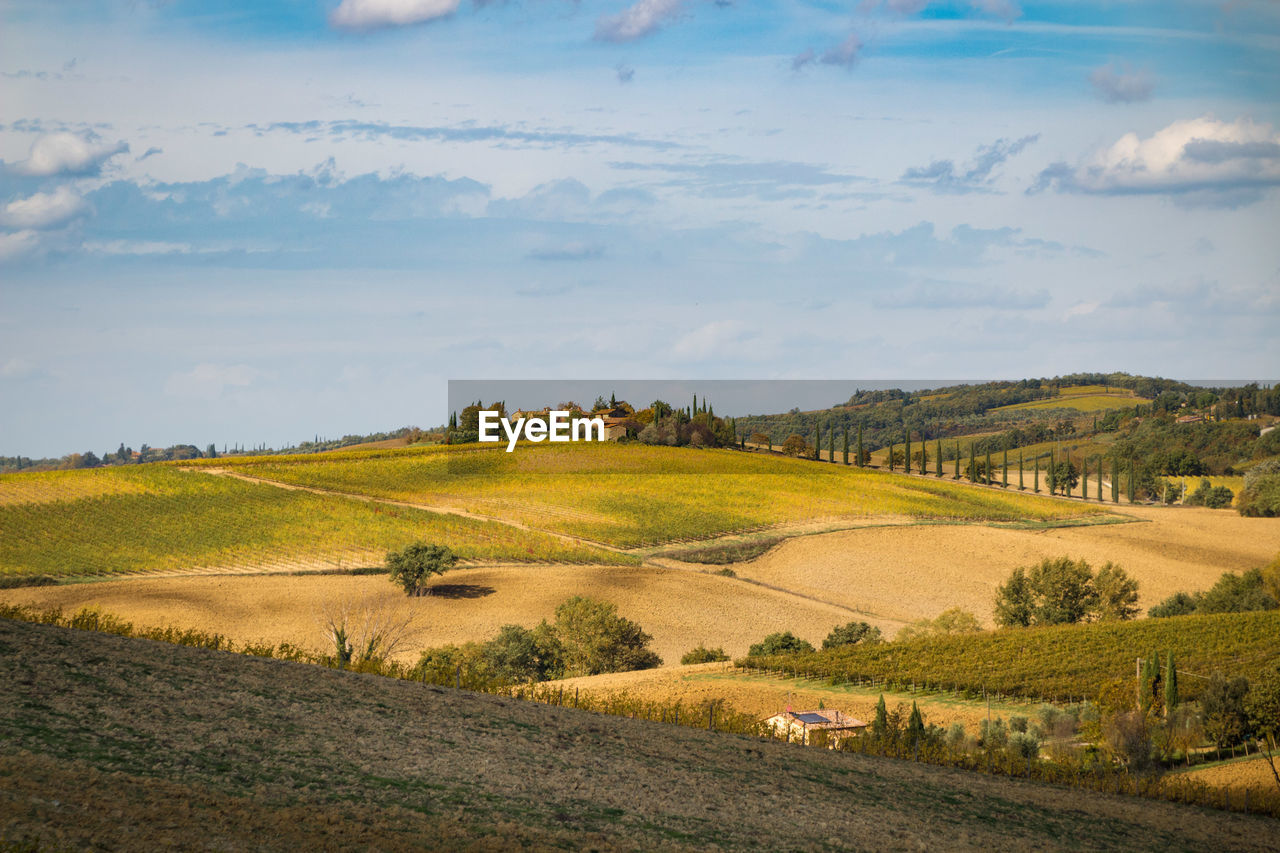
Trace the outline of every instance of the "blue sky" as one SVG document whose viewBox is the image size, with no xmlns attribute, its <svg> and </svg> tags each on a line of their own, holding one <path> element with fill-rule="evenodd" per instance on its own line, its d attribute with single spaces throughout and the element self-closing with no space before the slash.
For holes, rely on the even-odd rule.
<svg viewBox="0 0 1280 853">
<path fill-rule="evenodd" d="M 1275 376 L 1280 348 L 1280 2 L 1142 2 L 687 0 L 290 0 L 254 2 L 0 0 L 0 454 L 44 455 L 145 443 L 292 443 L 305 438 L 443 422 L 447 379 L 592 377 L 881 379 L 974 376 L 1013 378 L 1112 369 L 1176 377 Z"/>
</svg>

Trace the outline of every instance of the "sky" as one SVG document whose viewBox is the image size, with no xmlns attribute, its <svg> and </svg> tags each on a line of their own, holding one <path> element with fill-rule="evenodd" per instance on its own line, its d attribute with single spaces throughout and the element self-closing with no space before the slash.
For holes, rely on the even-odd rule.
<svg viewBox="0 0 1280 853">
<path fill-rule="evenodd" d="M 1185 379 L 1280 374 L 1280 3 L 1275 0 L 955 0 L 575 0 L 0 0 L 0 455 L 49 455 L 173 443 L 266 445 L 444 422 L 449 379 L 770 379 L 1019 378 L 1117 370 Z"/>
</svg>

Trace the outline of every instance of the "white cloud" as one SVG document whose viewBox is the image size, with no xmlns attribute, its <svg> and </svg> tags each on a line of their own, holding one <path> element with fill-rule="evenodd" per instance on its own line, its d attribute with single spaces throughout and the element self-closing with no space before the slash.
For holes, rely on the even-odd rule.
<svg viewBox="0 0 1280 853">
<path fill-rule="evenodd" d="M 24 358 L 10 358 L 0 366 L 0 377 L 12 379 L 26 378 L 35 374 L 36 370 L 33 364 Z"/>
<path fill-rule="evenodd" d="M 695 361 L 702 361 L 714 356 L 729 356 L 729 351 L 749 335 L 742 323 L 735 320 L 721 320 L 708 323 L 684 335 L 672 347 L 671 354 L 677 358 Z"/>
<path fill-rule="evenodd" d="M 1280 184 L 1280 135 L 1267 124 L 1259 124 L 1246 117 L 1228 123 L 1206 116 L 1194 119 L 1176 121 L 1145 139 L 1132 132 L 1073 167 L 1061 162 L 1044 170 L 1032 192 L 1055 186 L 1058 190 L 1100 194 L 1198 194 L 1209 202 L 1215 198 L 1232 205 L 1258 200 L 1264 188 Z"/>
<path fill-rule="evenodd" d="M 663 23 L 678 16 L 683 8 L 683 0 L 639 0 L 635 4 L 615 15 L 601 17 L 596 21 L 595 38 L 602 41 L 619 42 L 633 41 L 648 35 L 660 28 Z"/>
<path fill-rule="evenodd" d="M 165 392 L 172 396 L 209 399 L 218 397 L 229 387 L 248 387 L 260 374 L 256 369 L 244 364 L 230 365 L 220 365 L 202 362 L 189 371 L 171 374 L 165 384 Z"/>
<path fill-rule="evenodd" d="M 459 5 L 459 0 L 343 0 L 330 16 L 330 24 L 338 29 L 365 30 L 418 24 L 449 16 L 455 12 Z"/>
<path fill-rule="evenodd" d="M 1133 70 L 1127 67 L 1120 68 L 1113 63 L 1094 69 L 1090 74 L 1089 78 L 1098 96 L 1107 103 L 1131 103 L 1149 100 L 1154 90 L 1155 80 L 1146 69 Z"/>
<path fill-rule="evenodd" d="M 84 199 L 68 187 L 63 186 L 50 193 L 37 193 L 25 198 L 12 201 L 0 208 L 0 225 L 22 229 L 45 229 L 59 226 L 87 212 L 88 206 Z"/>
<path fill-rule="evenodd" d="M 32 145 L 28 158 L 15 164 L 12 168 L 22 174 L 43 177 L 65 174 L 70 175 L 95 174 L 103 163 L 111 157 L 129 151 L 129 146 L 122 141 L 112 144 L 101 142 L 92 134 L 80 134 L 68 132 L 57 132 L 41 135 Z"/>
<path fill-rule="evenodd" d="M 194 247 L 188 243 L 161 241 L 112 240 L 108 241 L 86 241 L 83 245 L 84 250 L 95 253 L 110 255 L 133 255 L 137 256 L 175 254 L 190 254 L 195 251 Z"/>
<path fill-rule="evenodd" d="M 0 233 L 0 263 L 11 262 L 35 253 L 40 247 L 39 237 L 35 231 L 29 230 L 23 230 L 11 233 Z"/>
</svg>

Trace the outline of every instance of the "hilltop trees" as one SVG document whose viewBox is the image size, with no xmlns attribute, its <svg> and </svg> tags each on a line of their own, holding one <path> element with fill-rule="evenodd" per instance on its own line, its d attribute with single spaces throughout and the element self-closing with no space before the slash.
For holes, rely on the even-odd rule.
<svg viewBox="0 0 1280 853">
<path fill-rule="evenodd" d="M 748 652 L 749 656 L 761 656 L 815 651 L 812 644 L 787 631 L 774 633 L 767 636 L 758 643 L 751 645 Z"/>
<path fill-rule="evenodd" d="M 1118 566 L 1107 562 L 1095 577 L 1087 561 L 1062 557 L 1055 559 L 1045 559 L 1030 568 L 1018 567 L 997 591 L 994 612 L 995 621 L 1002 627 L 1069 624 L 1085 621 L 1120 620 L 1129 619 L 1136 615 L 1137 583 Z"/>
<path fill-rule="evenodd" d="M 834 628 L 824 640 L 822 646 L 822 650 L 854 645 L 861 643 L 871 644 L 881 642 L 882 636 L 880 629 L 862 621 L 856 621 Z"/>
</svg>

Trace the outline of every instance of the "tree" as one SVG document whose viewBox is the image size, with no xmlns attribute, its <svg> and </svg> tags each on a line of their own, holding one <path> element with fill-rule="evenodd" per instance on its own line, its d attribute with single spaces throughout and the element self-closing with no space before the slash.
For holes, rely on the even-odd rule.
<svg viewBox="0 0 1280 853">
<path fill-rule="evenodd" d="M 1051 492 L 1059 489 L 1064 496 L 1070 496 L 1071 491 L 1079 481 L 1079 471 L 1068 457 L 1054 464 L 1051 481 Z"/>
<path fill-rule="evenodd" d="M 888 733 L 888 715 L 884 695 L 880 694 L 877 704 L 876 709 L 871 728 L 871 734 L 873 739 L 879 742 L 883 742 Z"/>
<path fill-rule="evenodd" d="M 1164 701 L 1166 714 L 1172 714 L 1180 702 L 1177 679 L 1177 672 L 1172 651 L 1168 651 L 1167 655 L 1164 680 Z"/>
<path fill-rule="evenodd" d="M 822 650 L 855 645 L 859 643 L 873 644 L 881 641 L 882 637 L 880 629 L 865 622 L 854 621 L 834 628 L 824 640 L 822 644 Z"/>
<path fill-rule="evenodd" d="M 1112 458 L 1111 481 L 1111 499 L 1113 503 L 1119 503 L 1119 457 L 1113 454 Z"/>
<path fill-rule="evenodd" d="M 912 707 L 907 726 L 907 742 L 909 747 L 917 750 L 925 734 L 925 729 L 922 715 L 918 708 L 917 703 L 913 700 Z"/>
<path fill-rule="evenodd" d="M 555 612 L 554 634 L 560 644 L 565 676 L 569 677 L 652 668 L 662 665 L 661 658 L 647 647 L 652 637 L 643 631 L 638 624 L 617 614 L 615 605 L 581 596 L 574 596 L 558 606 Z"/>
<path fill-rule="evenodd" d="M 1002 466 L 1002 488 L 1008 488 L 1008 451 L 1006 447 L 1003 451 Z"/>
<path fill-rule="evenodd" d="M 1149 609 L 1148 616 L 1158 618 L 1191 614 L 1195 612 L 1197 607 L 1196 599 L 1185 592 L 1179 592 Z"/>
<path fill-rule="evenodd" d="M 926 619 L 917 620 L 899 630 L 894 640 L 899 641 L 929 636 L 974 633 L 982 630 L 981 624 L 973 614 L 958 607 L 952 607 L 944 611 L 932 620 Z"/>
<path fill-rule="evenodd" d="M 759 642 L 750 646 L 748 652 L 749 656 L 763 656 L 783 654 L 790 654 L 815 651 L 814 647 L 808 642 L 788 632 L 778 632 L 768 635 Z"/>
<path fill-rule="evenodd" d="M 865 462 L 863 438 L 863 425 L 859 422 L 857 437 L 857 463 L 859 467 L 863 466 Z"/>
<path fill-rule="evenodd" d="M 848 426 L 846 425 L 843 429 L 843 464 L 848 467 L 849 461 L 849 450 L 850 448 Z"/>
<path fill-rule="evenodd" d="M 888 469 L 890 472 L 894 471 L 894 444 L 890 443 L 888 450 Z"/>
<path fill-rule="evenodd" d="M 1262 741 L 1266 758 L 1277 786 L 1280 789 L 1280 772 L 1277 768 L 1277 751 L 1280 746 L 1280 665 L 1262 676 L 1248 693 L 1245 703 L 1245 709 L 1251 729 Z"/>
<path fill-rule="evenodd" d="M 1248 728 L 1248 718 L 1245 706 L 1245 699 L 1249 692 L 1249 681 L 1242 676 L 1228 680 L 1221 672 L 1214 672 L 1201 694 L 1201 705 L 1204 717 L 1205 734 L 1221 749 L 1239 741 Z"/>
<path fill-rule="evenodd" d="M 1280 456 L 1259 463 L 1251 467 L 1245 474 L 1244 487 L 1236 503 L 1238 512 L 1242 515 L 1257 517 L 1280 517 Z"/>
<path fill-rule="evenodd" d="M 977 473 L 976 457 L 975 442 L 971 441 L 970 446 L 970 454 L 968 476 L 971 482 L 976 482 L 976 471 Z"/>
<path fill-rule="evenodd" d="M 543 625 L 539 629 L 530 630 L 518 625 L 504 625 L 495 638 L 483 644 L 481 655 L 491 674 L 500 680 L 513 683 L 542 681 L 555 676 L 560 668 L 560 646 L 553 633 Z"/>
<path fill-rule="evenodd" d="M 1205 613 L 1245 612 L 1250 611 L 1270 610 L 1280 608 L 1280 602 L 1269 593 L 1265 586 L 1262 570 L 1252 569 L 1240 575 L 1228 572 L 1223 574 L 1211 589 L 1196 595 L 1196 612 Z"/>
<path fill-rule="evenodd" d="M 708 649 L 700 643 L 698 646 L 683 655 L 680 662 L 685 665 L 727 661 L 729 657 L 722 648 Z"/>
<path fill-rule="evenodd" d="M 813 459 L 816 460 L 820 459 L 821 447 L 822 441 L 821 427 L 819 424 L 815 424 L 815 438 L 813 452 Z"/>
<path fill-rule="evenodd" d="M 1020 491 L 1025 490 L 1024 475 L 1024 456 L 1022 451 L 1020 451 L 1018 461 L 1019 465 L 1018 472 L 1018 487 Z"/>
<path fill-rule="evenodd" d="M 388 552 L 385 565 L 390 572 L 390 579 L 402 586 L 408 596 L 416 596 L 425 594 L 427 590 L 426 583 L 431 576 L 441 574 L 454 566 L 459 558 L 447 547 L 423 543 L 414 543 L 397 552 Z"/>
<path fill-rule="evenodd" d="M 1034 477 L 1033 481 L 1034 487 L 1034 492 L 1039 493 L 1040 489 L 1039 483 L 1040 475 L 1040 456 L 1037 454 L 1034 461 Z"/>
<path fill-rule="evenodd" d="M 754 444 L 759 445 L 767 445 L 771 451 L 772 448 L 771 436 L 766 434 L 757 432 L 752 434 L 750 437 L 750 441 Z"/>
<path fill-rule="evenodd" d="M 1128 576 L 1123 569 L 1111 562 L 1107 562 L 1097 573 L 1093 581 L 1096 598 L 1096 616 L 1098 621 L 1120 621 L 1132 619 L 1137 615 L 1138 582 Z"/>
<path fill-rule="evenodd" d="M 1072 624 L 1087 620 L 1114 620 L 1131 618 L 1136 614 L 1137 582 L 1129 578 L 1121 568 L 1111 563 L 1106 564 L 1095 578 L 1087 561 L 1061 557 L 1054 559 L 1045 559 L 1030 568 L 1019 567 L 1014 570 L 1006 583 L 997 588 L 993 617 L 998 625 L 1005 627 L 1039 625 Z"/>
<path fill-rule="evenodd" d="M 935 445 L 935 476 L 939 478 L 943 478 L 942 457 L 942 449 L 941 440 L 937 438 Z"/>
<path fill-rule="evenodd" d="M 783 452 L 792 456 L 802 456 L 807 454 L 808 447 L 807 443 L 803 437 L 797 434 L 793 434 L 784 441 L 782 448 Z"/>
</svg>

